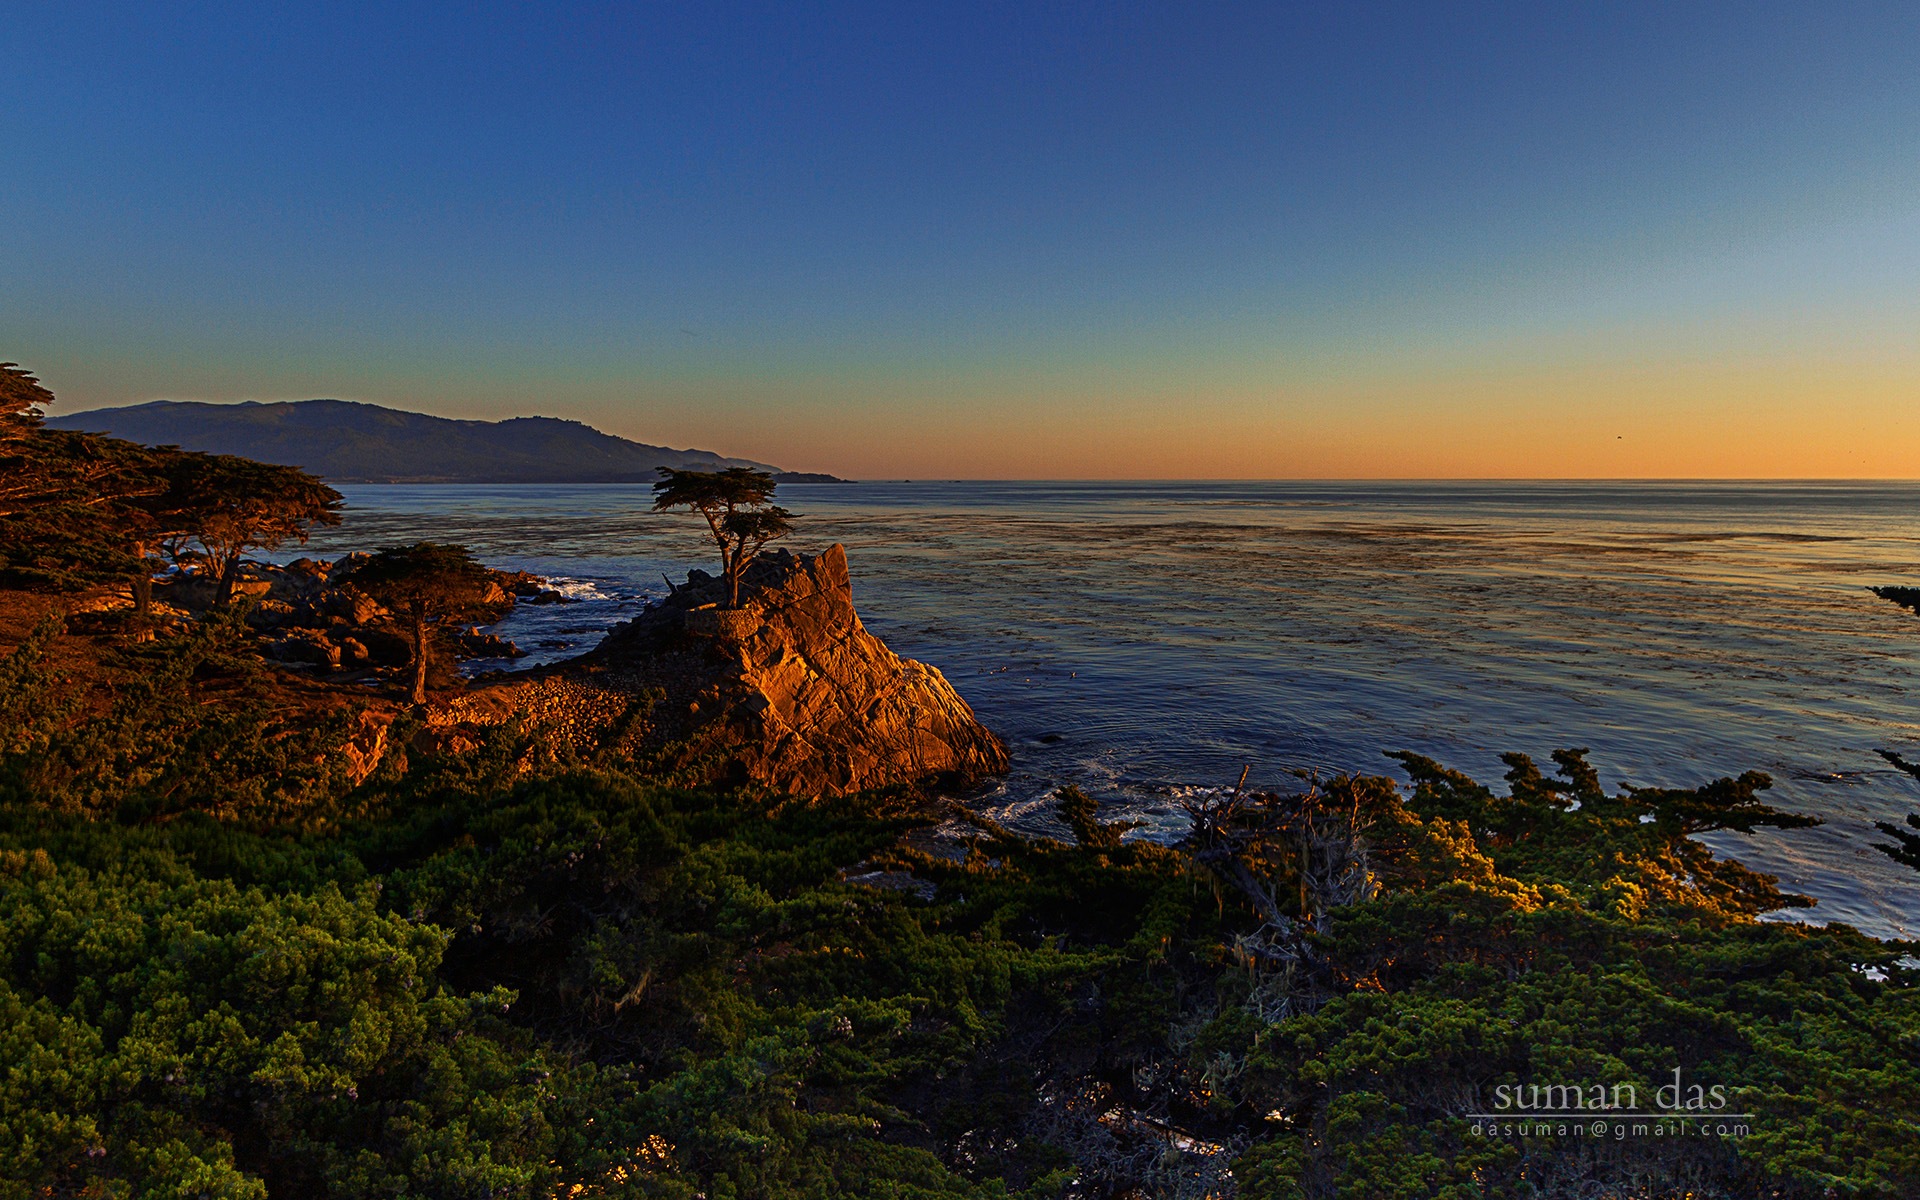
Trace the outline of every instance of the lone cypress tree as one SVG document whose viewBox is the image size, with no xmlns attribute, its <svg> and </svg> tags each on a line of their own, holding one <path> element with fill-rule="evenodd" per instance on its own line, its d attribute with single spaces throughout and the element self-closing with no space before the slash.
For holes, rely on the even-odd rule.
<svg viewBox="0 0 1920 1200">
<path fill-rule="evenodd" d="M 737 467 L 718 472 L 685 471 L 661 467 L 661 479 L 653 485 L 655 512 L 685 508 L 704 517 L 721 555 L 723 576 L 729 585 L 729 607 L 738 608 L 740 578 L 759 552 L 769 543 L 790 533 L 793 514 L 770 502 L 777 485 L 769 473 Z"/>
</svg>

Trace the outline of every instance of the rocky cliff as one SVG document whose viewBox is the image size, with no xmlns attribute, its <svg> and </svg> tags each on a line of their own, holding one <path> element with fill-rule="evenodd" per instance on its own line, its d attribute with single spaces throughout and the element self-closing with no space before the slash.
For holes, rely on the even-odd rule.
<svg viewBox="0 0 1920 1200">
<path fill-rule="evenodd" d="M 583 657 L 473 689 L 436 710 L 430 722 L 450 734 L 463 724 L 494 724 L 525 714 L 549 722 L 581 750 L 618 749 L 702 779 L 751 781 L 798 794 L 842 794 L 894 784 L 939 779 L 964 783 L 1006 770 L 1006 750 L 936 668 L 897 656 L 864 628 L 853 606 L 845 552 L 838 544 L 814 557 L 775 552 L 755 563 L 744 580 L 740 609 L 725 609 L 722 583 L 696 571 L 672 598 L 611 632 L 599 648 Z"/>
</svg>

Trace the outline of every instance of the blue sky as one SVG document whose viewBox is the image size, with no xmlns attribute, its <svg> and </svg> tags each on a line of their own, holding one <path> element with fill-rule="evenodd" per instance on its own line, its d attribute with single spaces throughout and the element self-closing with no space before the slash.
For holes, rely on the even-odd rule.
<svg viewBox="0 0 1920 1200">
<path fill-rule="evenodd" d="M 1920 8 L 1895 5 L 388 5 L 0 5 L 12 81 L 0 110 L 0 243 L 11 284 L 0 304 L 0 354 L 39 369 L 69 410 L 157 398 L 353 398 L 467 417 L 549 412 L 635 436 L 861 476 L 1920 475 Z"/>
</svg>

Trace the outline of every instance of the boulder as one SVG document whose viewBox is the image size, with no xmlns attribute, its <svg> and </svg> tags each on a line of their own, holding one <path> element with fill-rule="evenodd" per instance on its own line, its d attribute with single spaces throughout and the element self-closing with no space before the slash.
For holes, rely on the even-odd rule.
<svg viewBox="0 0 1920 1200">
<path fill-rule="evenodd" d="M 494 571 L 496 582 L 506 591 L 516 597 L 531 597 L 546 589 L 547 582 L 544 578 L 525 571 Z"/>
<path fill-rule="evenodd" d="M 395 715 L 392 711 L 365 709 L 357 715 L 355 727 L 339 751 L 350 785 L 358 786 L 377 768 L 389 750 L 388 732 Z"/>
<path fill-rule="evenodd" d="M 491 724 L 526 715 L 547 723 L 579 749 L 615 748 L 693 778 L 755 782 L 790 793 L 840 795 L 897 784 L 939 781 L 963 785 L 1007 769 L 1006 750 L 935 667 L 901 658 L 865 629 L 854 609 L 845 551 L 836 544 L 815 557 L 777 552 L 763 556 L 744 578 L 740 607 L 727 608 L 724 583 L 695 571 L 670 599 L 611 632 L 599 647 L 581 658 L 472 689 L 430 713 L 429 725 Z"/>
<path fill-rule="evenodd" d="M 376 601 L 355 589 L 347 588 L 332 588 L 320 595 L 318 609 L 326 615 L 355 626 L 362 626 L 382 621 L 389 616 L 388 611 Z"/>
<path fill-rule="evenodd" d="M 518 658 L 527 655 L 515 643 L 496 634 L 483 631 L 477 626 L 456 634 L 454 639 L 461 654 L 466 657 L 479 658 Z"/>
<path fill-rule="evenodd" d="M 266 655 L 276 661 L 307 664 L 332 669 L 340 668 L 342 659 L 341 648 L 329 641 L 322 632 L 306 629 L 293 629 L 268 639 L 265 644 Z"/>
<path fill-rule="evenodd" d="M 282 623 L 293 618 L 289 614 L 303 612 L 315 604 L 324 586 L 324 564 L 303 559 L 284 567 L 258 562 L 243 562 L 233 583 L 232 594 L 234 601 L 253 601 L 256 613 L 267 612 L 267 623 Z M 179 608 L 198 613 L 212 609 L 218 589 L 217 580 L 203 572 L 176 571 L 155 582 L 155 597 L 165 599 Z"/>
<path fill-rule="evenodd" d="M 154 586 L 154 595 L 156 599 L 170 604 L 177 608 L 193 613 L 206 612 L 212 605 L 216 589 L 215 582 L 199 574 L 177 573 L 167 578 L 156 582 Z"/>
<path fill-rule="evenodd" d="M 268 563 L 246 562 L 241 565 L 234 589 L 236 597 L 245 596 L 260 600 L 268 600 L 295 606 L 309 602 L 316 596 L 324 585 L 324 580 L 312 570 L 317 564 L 303 559 L 298 570 L 293 564 L 283 567 Z"/>
<path fill-rule="evenodd" d="M 299 614 L 294 605 L 272 598 L 267 598 L 256 602 L 248 614 L 248 622 L 256 628 L 269 629 L 279 628 L 296 622 Z"/>
</svg>

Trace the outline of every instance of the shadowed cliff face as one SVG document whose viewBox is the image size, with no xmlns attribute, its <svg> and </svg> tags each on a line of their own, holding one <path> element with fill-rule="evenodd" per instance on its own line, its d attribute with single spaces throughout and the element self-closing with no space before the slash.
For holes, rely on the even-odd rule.
<svg viewBox="0 0 1920 1200">
<path fill-rule="evenodd" d="M 671 599 L 612 631 L 600 647 L 580 659 L 475 689 L 433 715 L 434 725 L 490 724 L 522 714 L 554 724 L 580 750 L 620 750 L 701 779 L 750 780 L 793 793 L 838 795 L 895 784 L 935 780 L 965 783 L 1006 770 L 1006 751 L 936 668 L 897 656 L 863 627 L 854 609 L 845 551 L 836 544 L 817 556 L 770 553 L 748 570 L 740 609 L 724 609 L 724 584 L 696 571 Z"/>
</svg>

